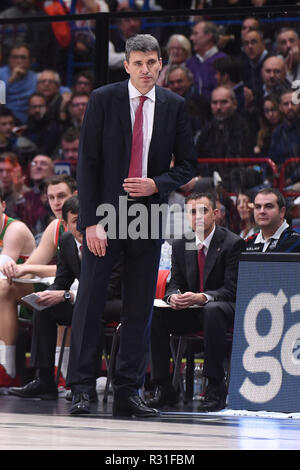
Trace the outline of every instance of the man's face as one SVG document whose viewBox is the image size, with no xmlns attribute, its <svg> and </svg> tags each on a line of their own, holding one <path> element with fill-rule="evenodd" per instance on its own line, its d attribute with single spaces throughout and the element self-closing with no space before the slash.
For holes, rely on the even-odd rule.
<svg viewBox="0 0 300 470">
<path fill-rule="evenodd" d="M 294 93 L 286 93 L 281 96 L 280 104 L 279 108 L 282 113 L 287 121 L 292 122 L 296 120 L 299 116 L 300 110 L 300 104 L 297 104 L 293 103 L 293 97 Z"/>
<path fill-rule="evenodd" d="M 291 49 L 298 45 L 299 45 L 299 40 L 298 36 L 296 32 L 292 30 L 288 31 L 287 31 L 280 33 L 277 39 L 277 51 L 285 57 L 287 57 L 288 54 Z"/>
<path fill-rule="evenodd" d="M 257 20 L 254 18 L 247 18 L 242 22 L 241 35 L 242 39 L 244 39 L 244 37 L 249 31 L 260 28 L 259 27 L 259 24 Z"/>
<path fill-rule="evenodd" d="M 45 71 L 40 74 L 37 84 L 37 91 L 42 94 L 46 99 L 48 101 L 52 99 L 58 92 L 59 88 L 59 85 L 56 80 L 54 73 L 53 73 L 49 71 Z"/>
<path fill-rule="evenodd" d="M 75 92 L 78 92 L 90 94 L 93 89 L 93 85 L 91 81 L 87 78 L 83 76 L 79 76 L 78 79 L 75 84 L 74 89 Z"/>
<path fill-rule="evenodd" d="M 16 68 L 16 67 L 20 67 L 23 71 L 24 75 L 26 74 L 30 67 L 30 53 L 28 49 L 24 47 L 21 47 L 17 48 L 13 48 L 10 53 L 8 61 L 9 65 L 12 70 Z"/>
<path fill-rule="evenodd" d="M 15 125 L 15 121 L 13 117 L 11 116 L 4 116 L 0 117 L 0 134 L 4 136 L 5 138 L 9 138 L 11 136 L 13 129 Z"/>
<path fill-rule="evenodd" d="M 123 18 L 120 23 L 120 28 L 122 32 L 125 39 L 127 39 L 139 33 L 141 26 L 141 21 L 139 18 L 135 18 L 131 17 L 133 18 Z"/>
<path fill-rule="evenodd" d="M 88 96 L 82 95 L 80 96 L 75 96 L 72 100 L 70 104 L 70 113 L 73 118 L 77 121 L 81 123 L 83 119 L 88 102 L 89 99 Z"/>
<path fill-rule="evenodd" d="M 62 142 L 61 146 L 63 155 L 63 159 L 71 162 L 76 163 L 78 159 L 79 139 L 70 142 L 66 141 L 62 141 Z"/>
<path fill-rule="evenodd" d="M 126 72 L 130 75 L 130 79 L 135 88 L 143 94 L 145 94 L 151 90 L 155 84 L 162 66 L 162 61 L 160 57 L 159 59 L 156 51 L 148 52 L 132 51 L 130 54 L 129 61 L 124 61 L 124 65 Z"/>
<path fill-rule="evenodd" d="M 3 161 L 5 162 L 0 162 L 0 182 L 3 189 L 4 193 L 6 193 L 12 190 L 14 181 L 13 180 L 14 172 L 14 168 L 12 164 L 8 161 Z"/>
<path fill-rule="evenodd" d="M 168 80 L 168 86 L 170 90 L 176 93 L 181 96 L 183 96 L 187 90 L 188 90 L 191 85 L 191 82 L 186 75 L 184 71 L 180 69 L 177 69 L 169 73 Z"/>
<path fill-rule="evenodd" d="M 83 239 L 83 234 L 77 230 L 77 226 L 78 214 L 73 214 L 72 212 L 68 212 L 67 215 L 67 228 L 69 232 L 71 232 L 75 239 L 80 243 L 82 243 Z"/>
<path fill-rule="evenodd" d="M 268 232 L 275 233 L 283 221 L 285 213 L 285 209 L 284 207 L 280 209 L 278 205 L 277 198 L 275 194 L 269 193 L 271 194 L 259 194 L 255 197 L 254 206 L 254 215 L 255 221 L 260 229 L 269 231 Z"/>
<path fill-rule="evenodd" d="M 230 89 L 220 88 L 214 90 L 212 94 L 211 101 L 211 108 L 214 118 L 219 121 L 223 121 L 232 115 L 236 108 L 236 104 L 233 100 L 230 94 Z"/>
<path fill-rule="evenodd" d="M 36 155 L 38 156 L 34 157 L 31 163 L 30 168 L 30 179 L 35 182 L 39 182 L 44 180 L 51 176 L 53 173 L 53 164 L 51 158 L 45 155 Z"/>
<path fill-rule="evenodd" d="M 260 57 L 265 48 L 264 42 L 261 37 L 259 33 L 256 31 L 251 31 L 247 33 L 246 33 L 243 38 L 243 48 L 245 53 L 251 61 L 256 62 Z"/>
<path fill-rule="evenodd" d="M 186 212 L 188 219 L 193 231 L 197 233 L 199 239 L 203 241 L 211 232 L 215 226 L 215 222 L 218 211 L 218 209 L 213 209 L 211 201 L 205 197 L 200 197 L 202 198 L 189 200 L 186 206 Z"/>
<path fill-rule="evenodd" d="M 30 100 L 29 102 L 28 115 L 32 117 L 36 120 L 41 120 L 44 115 L 46 111 L 46 103 L 45 98 L 44 98 L 40 96 L 33 96 Z"/>
<path fill-rule="evenodd" d="M 211 41 L 211 34 L 209 34 L 205 33 L 204 28 L 205 30 L 205 25 L 201 23 L 197 23 L 193 28 L 192 34 L 191 34 L 190 38 L 193 44 L 195 52 L 201 52 L 203 48 L 207 46 Z"/>
<path fill-rule="evenodd" d="M 69 187 L 66 183 L 59 183 L 54 185 L 49 184 L 47 190 L 47 195 L 50 207 L 56 218 L 62 219 L 62 207 L 65 201 L 72 196 L 71 191 Z"/>
<path fill-rule="evenodd" d="M 267 88 L 267 89 L 271 89 L 284 80 L 286 73 L 285 65 L 283 60 L 278 57 L 273 57 L 266 59 L 263 65 L 262 70 L 262 77 L 263 81 Z"/>
</svg>

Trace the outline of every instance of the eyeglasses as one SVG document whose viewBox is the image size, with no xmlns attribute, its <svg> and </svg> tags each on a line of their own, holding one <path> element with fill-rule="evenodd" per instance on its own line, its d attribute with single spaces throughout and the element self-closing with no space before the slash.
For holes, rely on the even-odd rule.
<svg viewBox="0 0 300 470">
<path fill-rule="evenodd" d="M 31 163 L 31 167 L 35 167 L 39 165 L 39 166 L 44 167 L 48 167 L 49 165 L 49 163 L 45 162 L 38 162 L 32 161 Z"/>
<path fill-rule="evenodd" d="M 38 80 L 38 83 L 45 84 L 47 83 L 52 84 L 59 84 L 53 79 L 42 79 Z"/>
<path fill-rule="evenodd" d="M 82 102 L 84 103 L 72 103 L 72 107 L 85 107 L 87 106 L 87 102 Z"/>
<path fill-rule="evenodd" d="M 46 105 L 42 104 L 38 105 L 32 105 L 28 106 L 31 108 L 29 109 L 39 109 L 46 108 Z"/>
<path fill-rule="evenodd" d="M 78 85 L 91 86 L 91 83 L 88 81 L 84 81 L 81 80 L 77 81 L 76 85 Z"/>
</svg>

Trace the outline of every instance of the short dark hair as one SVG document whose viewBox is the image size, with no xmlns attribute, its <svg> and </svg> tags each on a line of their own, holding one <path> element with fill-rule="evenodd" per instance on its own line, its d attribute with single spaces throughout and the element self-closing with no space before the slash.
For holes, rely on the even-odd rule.
<svg viewBox="0 0 300 470">
<path fill-rule="evenodd" d="M 276 188 L 273 188 L 269 187 L 267 188 L 263 188 L 256 193 L 254 198 L 254 202 L 256 197 L 259 194 L 274 194 L 277 198 L 277 202 L 280 209 L 284 207 L 286 207 L 286 201 L 284 197 L 280 191 Z"/>
<path fill-rule="evenodd" d="M 62 207 L 62 217 L 65 222 L 67 222 L 68 217 L 68 213 L 71 212 L 73 214 L 78 214 L 79 212 L 79 203 L 78 196 L 72 196 L 65 201 Z"/>
<path fill-rule="evenodd" d="M 222 75 L 227 74 L 229 75 L 231 81 L 235 83 L 239 83 L 241 81 L 242 77 L 242 70 L 241 61 L 237 58 L 229 56 L 225 56 L 215 60 L 213 64 L 214 69 Z"/>
<path fill-rule="evenodd" d="M 77 188 L 76 181 L 72 176 L 65 174 L 62 174 L 58 175 L 54 175 L 47 179 L 46 184 L 47 189 L 49 185 L 56 185 L 61 183 L 65 183 L 69 188 L 72 194 L 74 193 Z"/>
<path fill-rule="evenodd" d="M 144 53 L 156 51 L 159 59 L 161 56 L 161 50 L 158 42 L 156 38 L 149 34 L 138 34 L 131 37 L 126 41 L 125 50 L 125 57 L 127 62 L 129 62 L 131 52 L 139 51 Z"/>
<path fill-rule="evenodd" d="M 1 105 L 0 108 L 0 117 L 6 117 L 11 116 L 15 121 L 16 119 L 13 113 L 10 109 L 3 105 Z"/>
<path fill-rule="evenodd" d="M 216 197 L 213 193 L 209 192 L 205 192 L 201 193 L 199 192 L 195 192 L 193 193 L 192 193 L 186 197 L 185 201 L 186 205 L 190 200 L 197 200 L 201 198 L 207 198 L 211 203 L 212 208 L 215 209 L 216 209 Z"/>
</svg>

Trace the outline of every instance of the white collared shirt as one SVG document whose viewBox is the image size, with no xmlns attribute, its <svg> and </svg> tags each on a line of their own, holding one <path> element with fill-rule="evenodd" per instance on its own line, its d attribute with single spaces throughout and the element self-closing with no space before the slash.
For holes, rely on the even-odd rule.
<svg viewBox="0 0 300 470">
<path fill-rule="evenodd" d="M 153 125 L 154 119 L 155 97 L 155 86 L 145 95 L 148 98 L 145 102 L 143 106 L 143 146 L 142 163 L 142 177 L 147 177 L 148 156 L 152 135 Z M 134 86 L 129 79 L 128 85 L 130 104 L 130 108 L 132 128 L 133 129 L 135 118 L 135 113 L 137 108 L 139 104 L 139 96 L 143 96 Z"/>
<path fill-rule="evenodd" d="M 202 57 L 198 52 L 196 55 L 200 62 L 203 62 L 214 55 L 219 52 L 219 49 L 215 46 L 213 46 L 213 47 L 206 51 L 204 55 Z"/>
<path fill-rule="evenodd" d="M 285 219 L 283 222 L 274 234 L 270 238 L 266 239 L 264 239 L 261 229 L 257 236 L 255 241 L 254 244 L 262 243 L 264 244 L 262 252 L 265 252 L 267 249 L 271 241 L 271 239 L 277 243 L 280 237 L 284 230 L 286 230 L 289 226 Z"/>
</svg>

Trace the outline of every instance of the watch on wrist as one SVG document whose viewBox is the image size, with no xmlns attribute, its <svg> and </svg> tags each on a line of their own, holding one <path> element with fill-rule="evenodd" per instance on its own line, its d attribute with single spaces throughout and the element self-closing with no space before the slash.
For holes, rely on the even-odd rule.
<svg viewBox="0 0 300 470">
<path fill-rule="evenodd" d="M 70 302 L 71 300 L 71 296 L 70 291 L 65 291 L 64 294 L 64 301 L 66 302 Z"/>
</svg>

